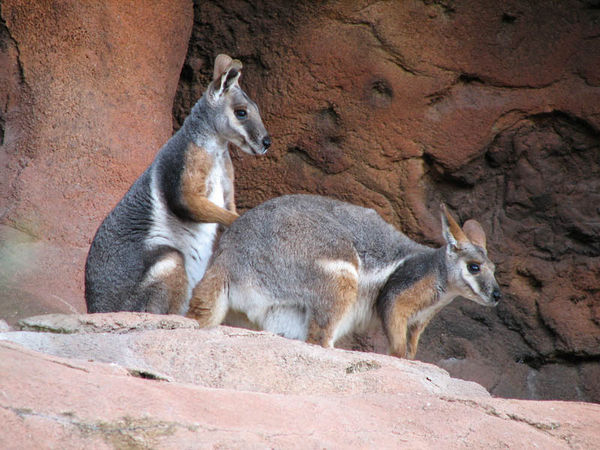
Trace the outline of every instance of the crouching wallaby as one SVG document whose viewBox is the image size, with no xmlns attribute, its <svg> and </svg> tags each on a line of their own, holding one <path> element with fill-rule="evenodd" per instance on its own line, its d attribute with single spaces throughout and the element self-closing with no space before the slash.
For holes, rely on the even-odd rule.
<svg viewBox="0 0 600 450">
<path fill-rule="evenodd" d="M 220 54 L 215 61 L 213 80 L 181 127 L 162 148 L 151 165 L 136 181 L 99 227 L 88 254 L 85 271 L 85 294 L 88 312 L 129 311 L 145 311 L 155 313 L 185 313 L 193 288 L 203 276 L 212 253 L 220 225 L 229 226 L 237 217 L 234 200 L 233 167 L 228 151 L 228 144 L 232 143 L 248 154 L 264 154 L 272 143 L 261 119 L 257 105 L 251 101 L 238 84 L 242 66 L 241 62 Z"/>
<path fill-rule="evenodd" d="M 241 312 L 257 327 L 280 335 L 330 347 L 343 335 L 368 328 L 371 321 L 379 319 L 388 338 L 391 355 L 414 358 L 420 334 L 435 314 L 457 296 L 462 296 L 486 306 L 496 305 L 501 295 L 494 274 L 495 265 L 487 258 L 485 235 L 479 223 L 471 219 L 461 229 L 443 206 L 442 211 L 442 228 L 447 245 L 438 249 L 426 247 L 411 240 L 382 219 L 375 211 L 324 197 L 305 195 L 292 195 L 272 199 L 241 216 L 223 235 L 204 279 L 194 288 L 188 314 L 205 326 L 217 325 L 223 321 L 228 311 Z"/>
</svg>

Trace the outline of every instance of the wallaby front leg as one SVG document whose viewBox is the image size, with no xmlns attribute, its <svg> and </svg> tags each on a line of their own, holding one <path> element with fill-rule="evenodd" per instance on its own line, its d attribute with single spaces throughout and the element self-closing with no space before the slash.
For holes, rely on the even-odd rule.
<svg viewBox="0 0 600 450">
<path fill-rule="evenodd" d="M 193 215 L 194 220 L 198 222 L 213 223 L 218 223 L 227 226 L 231 225 L 239 216 L 237 213 L 229 211 L 217 205 L 204 196 L 198 196 L 188 200 L 188 206 Z"/>
<path fill-rule="evenodd" d="M 237 213 L 235 202 L 235 190 L 233 182 L 226 186 L 224 192 L 225 204 L 225 208 L 233 213 Z M 227 176 L 230 180 L 234 180 L 234 169 L 229 153 L 225 153 L 225 168 Z"/>
<path fill-rule="evenodd" d="M 413 323 L 408 329 L 408 346 L 407 357 L 410 359 L 414 359 L 416 355 L 420 336 L 424 330 L 428 322 L 423 323 Z"/>
<path fill-rule="evenodd" d="M 407 354 L 407 318 L 403 317 L 394 317 L 392 323 L 389 323 L 386 327 L 386 332 L 389 342 L 389 355 L 401 358 L 406 358 Z"/>
<path fill-rule="evenodd" d="M 382 318 L 382 322 L 384 330 L 389 342 L 389 354 L 401 358 L 406 358 L 407 350 L 407 329 L 409 313 L 410 313 L 402 302 L 402 296 L 398 296 Z"/>
</svg>

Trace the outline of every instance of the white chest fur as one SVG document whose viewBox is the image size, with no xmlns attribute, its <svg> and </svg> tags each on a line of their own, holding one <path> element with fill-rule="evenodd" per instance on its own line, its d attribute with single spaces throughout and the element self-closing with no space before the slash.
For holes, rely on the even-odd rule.
<svg viewBox="0 0 600 450">
<path fill-rule="evenodd" d="M 145 244 L 152 249 L 159 246 L 166 246 L 175 248 L 183 254 L 188 281 L 188 301 L 191 296 L 192 289 L 203 277 L 213 250 L 218 228 L 217 223 L 197 223 L 179 220 L 167 207 L 164 198 L 159 191 L 155 174 L 153 174 L 151 190 L 153 206 L 152 226 Z M 217 154 L 206 179 L 206 192 L 207 198 L 218 206 L 225 208 L 225 192 L 230 189 L 229 185 L 233 182 L 227 178 L 224 157 Z"/>
</svg>

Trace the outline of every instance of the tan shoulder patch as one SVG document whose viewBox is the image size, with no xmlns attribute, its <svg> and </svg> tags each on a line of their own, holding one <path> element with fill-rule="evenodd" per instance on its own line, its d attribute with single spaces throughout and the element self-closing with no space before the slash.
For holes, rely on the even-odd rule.
<svg viewBox="0 0 600 450">
<path fill-rule="evenodd" d="M 193 204 L 193 198 L 199 195 L 206 196 L 206 180 L 213 162 L 211 157 L 203 148 L 199 147 L 193 143 L 189 143 L 186 149 L 183 172 L 181 179 L 181 188 L 185 203 L 189 205 Z"/>
</svg>

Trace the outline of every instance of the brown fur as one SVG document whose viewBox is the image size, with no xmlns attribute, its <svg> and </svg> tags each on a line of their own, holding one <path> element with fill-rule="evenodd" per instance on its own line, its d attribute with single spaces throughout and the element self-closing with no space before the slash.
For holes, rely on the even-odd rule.
<svg viewBox="0 0 600 450">
<path fill-rule="evenodd" d="M 486 236 L 484 231 L 480 224 L 476 220 L 470 219 L 465 222 L 462 228 L 465 234 L 470 241 L 474 244 L 486 250 Z"/>
<path fill-rule="evenodd" d="M 416 355 L 418 347 L 419 340 L 422 333 L 431 320 L 436 314 L 431 314 L 427 319 L 420 322 L 416 322 L 411 324 L 407 330 L 408 342 L 407 357 L 410 359 L 414 359 Z"/>
<path fill-rule="evenodd" d="M 207 197 L 208 195 L 206 181 L 214 162 L 213 157 L 202 148 L 191 142 L 186 150 L 186 157 L 182 179 L 182 194 L 188 209 L 192 212 L 194 220 L 198 222 L 215 222 L 223 225 L 228 226 L 238 218 L 235 208 L 233 198 L 233 191 L 228 199 L 228 206 L 229 210 L 222 208 L 210 201 Z M 228 173 L 233 179 L 233 171 L 230 159 L 226 169 Z"/>
<path fill-rule="evenodd" d="M 407 355 L 407 335 L 410 335 L 410 340 L 408 344 L 409 352 L 409 357 L 414 357 L 420 335 L 426 325 L 418 326 L 411 326 L 411 332 L 408 331 L 408 323 L 411 316 L 431 305 L 434 300 L 433 293 L 435 289 L 436 277 L 430 274 L 402 292 L 396 297 L 388 318 L 386 321 L 386 331 L 390 344 L 390 354 L 404 359 Z"/>
<path fill-rule="evenodd" d="M 213 71 L 213 80 L 217 79 L 228 70 L 229 67 L 235 67 L 238 71 L 242 69 L 243 65 L 238 59 L 233 60 L 230 56 L 223 54 L 219 54 L 216 59 Z"/>
<path fill-rule="evenodd" d="M 219 309 L 217 304 L 218 298 L 226 287 L 226 271 L 216 266 L 211 266 L 199 284 L 193 289 L 187 316 L 198 321 L 201 327 L 205 327 L 218 325 L 223 319 L 219 313 Z"/>
<path fill-rule="evenodd" d="M 185 268 L 183 256 L 178 252 L 170 252 L 159 259 L 155 265 L 161 261 L 171 260 L 175 261 L 175 267 L 167 272 L 158 275 L 148 279 L 146 281 L 150 288 L 158 289 L 162 289 L 166 291 L 169 304 L 167 311 L 162 311 L 159 305 L 155 305 L 150 302 L 147 306 L 147 312 L 156 313 L 181 314 L 186 300 L 187 292 L 187 274 Z"/>
<path fill-rule="evenodd" d="M 460 243 L 464 243 L 469 242 L 469 240 L 459 225 L 448 211 L 445 205 L 442 205 L 442 210 L 445 216 L 448 223 L 449 230 L 456 240 L 456 241 Z"/>
<path fill-rule="evenodd" d="M 356 303 L 358 294 L 358 279 L 350 273 L 343 273 L 328 274 L 328 283 L 324 286 L 323 299 L 323 307 L 318 311 L 313 311 L 312 316 L 309 321 L 309 325 L 307 342 L 317 344 L 326 347 L 333 347 L 332 341 L 336 329 L 346 313 Z M 358 262 L 354 262 L 354 266 L 358 267 Z"/>
</svg>

